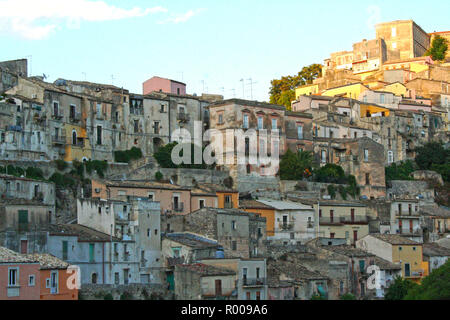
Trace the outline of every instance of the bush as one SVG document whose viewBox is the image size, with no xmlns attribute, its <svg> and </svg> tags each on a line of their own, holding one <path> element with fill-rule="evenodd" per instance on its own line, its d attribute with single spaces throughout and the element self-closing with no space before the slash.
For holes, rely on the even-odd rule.
<svg viewBox="0 0 450 320">
<path fill-rule="evenodd" d="M 114 154 L 115 162 L 122 163 L 130 163 L 130 161 L 139 159 L 143 157 L 142 150 L 139 148 L 134 147 L 129 150 L 123 151 L 115 151 Z"/>
<path fill-rule="evenodd" d="M 347 181 L 343 168 L 337 165 L 333 164 L 328 164 L 324 166 L 315 171 L 315 178 L 316 182 L 330 183 L 343 184 Z"/>
<path fill-rule="evenodd" d="M 313 295 L 310 300 L 327 300 L 326 298 L 322 297 L 323 296 L 316 294 L 318 295 Z"/>
<path fill-rule="evenodd" d="M 386 182 L 388 183 L 393 180 L 413 180 L 412 176 L 411 175 L 415 170 L 415 166 L 413 162 L 409 160 L 406 161 L 396 165 L 395 163 L 385 169 L 386 178 Z"/>
<path fill-rule="evenodd" d="M 84 163 L 80 162 L 81 161 L 74 160 L 73 162 L 72 160 L 72 165 L 75 171 L 76 175 L 80 177 L 82 180 L 84 177 Z"/>
<path fill-rule="evenodd" d="M 67 175 L 64 175 L 56 172 L 50 177 L 49 181 L 54 182 L 56 186 L 65 188 L 70 187 L 72 187 L 76 185 L 76 180 Z"/>
<path fill-rule="evenodd" d="M 339 185 L 338 189 L 339 193 L 341 196 L 343 200 L 347 200 L 347 190 L 343 185 Z"/>
<path fill-rule="evenodd" d="M 127 291 L 126 291 L 122 293 L 120 297 L 120 300 L 133 300 L 133 298 L 132 294 Z"/>
<path fill-rule="evenodd" d="M 63 160 L 59 159 L 57 160 L 54 161 L 54 162 L 56 166 L 59 171 L 63 171 L 68 167 L 68 163 Z"/>
<path fill-rule="evenodd" d="M 163 178 L 163 174 L 159 171 L 155 173 L 155 178 L 157 181 L 161 181 Z"/>
<path fill-rule="evenodd" d="M 288 149 L 281 159 L 280 164 L 279 174 L 281 180 L 300 180 L 305 177 L 309 177 L 313 161 L 313 155 L 309 152 L 303 152 L 303 151 L 295 153 Z"/>
<path fill-rule="evenodd" d="M 85 163 L 86 170 L 90 175 L 94 169 L 95 170 L 100 178 L 104 178 L 104 173 L 107 169 L 108 166 L 107 161 L 102 161 L 96 160 L 92 161 L 90 160 L 86 162 Z"/>
<path fill-rule="evenodd" d="M 353 294 L 349 293 L 345 294 L 340 297 L 340 300 L 356 300 L 356 298 Z"/>
<path fill-rule="evenodd" d="M 104 300 L 114 300 L 114 299 L 111 293 L 109 293 L 104 296 Z"/>
<path fill-rule="evenodd" d="M 42 180 L 44 179 L 44 175 L 42 170 L 40 168 L 28 167 L 26 170 L 26 177 L 31 179 L 38 180 Z"/>
<path fill-rule="evenodd" d="M 336 189 L 334 185 L 328 185 L 327 190 L 328 190 L 328 194 L 330 195 L 332 199 L 335 199 L 336 197 Z"/>
</svg>

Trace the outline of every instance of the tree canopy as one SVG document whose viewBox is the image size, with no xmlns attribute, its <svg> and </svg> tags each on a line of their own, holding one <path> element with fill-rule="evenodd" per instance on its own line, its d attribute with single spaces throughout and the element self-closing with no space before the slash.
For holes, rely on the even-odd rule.
<svg viewBox="0 0 450 320">
<path fill-rule="evenodd" d="M 409 290 L 407 294 L 404 298 L 404 300 L 450 300 L 450 259 L 444 265 L 437 269 L 433 270 L 429 276 L 425 277 L 420 285 L 416 286 Z"/>
<path fill-rule="evenodd" d="M 431 142 L 422 147 L 416 148 L 416 157 L 415 161 L 421 170 L 432 170 L 440 173 L 445 181 L 450 181 L 450 150 L 445 149 L 442 143 L 436 142 Z"/>
<path fill-rule="evenodd" d="M 438 35 L 433 39 L 430 49 L 426 52 L 426 54 L 424 55 L 430 56 L 433 60 L 437 61 L 441 61 L 445 59 L 447 51 L 448 51 L 448 43 L 446 39 Z"/>
<path fill-rule="evenodd" d="M 403 300 L 407 295 L 410 290 L 412 290 L 418 286 L 417 284 L 407 279 L 404 279 L 400 277 L 397 277 L 387 290 L 385 296 L 385 300 Z"/>
<path fill-rule="evenodd" d="M 311 64 L 313 65 L 305 66 L 296 76 L 284 76 L 279 79 L 275 79 L 271 81 L 270 98 L 270 103 L 276 104 L 283 105 L 290 109 L 291 105 L 291 101 L 295 100 L 295 89 L 299 86 L 303 85 L 310 84 L 321 75 L 322 69 L 322 65 L 318 64 Z"/>
<path fill-rule="evenodd" d="M 288 149 L 286 153 L 282 157 L 280 163 L 280 169 L 279 173 L 282 180 L 300 180 L 304 177 L 307 177 L 311 175 L 313 160 L 313 156 L 311 152 L 304 151 L 300 151 L 296 153 Z"/>
</svg>

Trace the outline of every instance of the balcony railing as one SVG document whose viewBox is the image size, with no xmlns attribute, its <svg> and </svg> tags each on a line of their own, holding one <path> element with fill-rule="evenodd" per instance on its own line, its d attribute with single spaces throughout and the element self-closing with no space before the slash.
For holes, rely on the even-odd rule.
<svg viewBox="0 0 450 320">
<path fill-rule="evenodd" d="M 292 222 L 290 223 L 280 223 L 279 228 L 284 231 L 289 231 L 294 229 L 294 223 Z"/>
<path fill-rule="evenodd" d="M 81 113 L 71 113 L 69 118 L 71 122 L 79 122 L 81 119 Z"/>
<path fill-rule="evenodd" d="M 175 257 L 171 258 L 169 257 L 167 258 L 166 259 L 167 267 L 173 267 L 177 265 L 184 264 L 185 262 L 185 258 L 183 257 Z"/>
<path fill-rule="evenodd" d="M 422 229 L 410 230 L 408 230 L 402 229 L 398 230 L 397 234 L 405 236 L 423 236 L 423 232 Z"/>
<path fill-rule="evenodd" d="M 232 202 L 225 202 L 224 204 L 224 208 L 226 209 L 230 209 L 234 208 L 234 203 Z"/>
<path fill-rule="evenodd" d="M 413 212 L 407 212 L 401 211 L 403 212 L 396 211 L 395 213 L 396 217 L 414 218 L 420 218 L 420 216 L 419 212 L 411 211 Z"/>
<path fill-rule="evenodd" d="M 337 217 L 332 218 L 330 217 L 320 217 L 319 220 L 320 224 L 327 225 L 341 225 L 343 224 L 339 218 Z"/>
<path fill-rule="evenodd" d="M 266 278 L 244 278 L 239 280 L 239 284 L 240 284 L 244 287 L 248 287 L 263 286 L 267 284 Z"/>
<path fill-rule="evenodd" d="M 61 113 L 53 113 L 52 116 L 53 119 L 59 120 L 63 118 L 63 114 Z"/>
<path fill-rule="evenodd" d="M 172 206 L 173 211 L 178 212 L 183 212 L 184 210 L 184 202 L 183 204 L 182 202 L 177 204 L 173 203 Z"/>
<path fill-rule="evenodd" d="M 60 135 L 52 135 L 52 142 L 55 144 L 65 144 L 66 142 L 66 136 Z"/>
<path fill-rule="evenodd" d="M 188 122 L 190 119 L 189 114 L 182 112 L 181 112 L 177 114 L 177 120 L 183 122 Z"/>
<path fill-rule="evenodd" d="M 366 216 L 347 216 L 343 217 L 339 217 L 341 223 L 348 224 L 367 224 L 368 222 L 368 217 Z"/>
</svg>

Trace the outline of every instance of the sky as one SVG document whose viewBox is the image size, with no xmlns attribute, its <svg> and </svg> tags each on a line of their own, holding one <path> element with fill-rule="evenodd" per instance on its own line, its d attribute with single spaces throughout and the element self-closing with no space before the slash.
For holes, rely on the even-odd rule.
<svg viewBox="0 0 450 320">
<path fill-rule="evenodd" d="M 133 93 L 142 94 L 142 83 L 153 76 L 160 76 L 186 82 L 188 94 L 201 93 L 221 94 L 228 98 L 242 98 L 263 101 L 269 101 L 270 80 L 286 75 L 294 75 L 304 66 L 314 63 L 321 63 L 334 51 L 351 50 L 353 42 L 375 38 L 374 24 L 387 21 L 412 19 L 428 32 L 450 30 L 450 0 L 406 1 L 354 1 L 316 0 L 312 1 L 294 0 L 160 0 L 0 0 L 0 61 L 24 58 L 29 59 L 29 74 L 34 75 L 47 75 L 47 82 L 62 78 L 111 84 L 128 89 Z"/>
</svg>

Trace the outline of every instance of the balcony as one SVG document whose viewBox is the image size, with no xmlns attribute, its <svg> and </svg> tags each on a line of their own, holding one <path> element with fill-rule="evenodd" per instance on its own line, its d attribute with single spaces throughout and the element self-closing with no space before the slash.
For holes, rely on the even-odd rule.
<svg viewBox="0 0 450 320">
<path fill-rule="evenodd" d="M 340 219 L 341 218 L 335 217 L 336 218 L 326 217 L 320 217 L 319 220 L 320 225 L 335 225 L 342 226 L 343 224 Z"/>
<path fill-rule="evenodd" d="M 185 262 L 185 258 L 183 257 L 175 257 L 171 258 L 169 256 L 166 260 L 167 267 L 172 268 L 170 267 L 175 267 L 177 265 L 184 264 Z"/>
<path fill-rule="evenodd" d="M 190 119 L 189 114 L 182 112 L 181 112 L 177 114 L 177 120 L 181 122 L 188 122 Z"/>
<path fill-rule="evenodd" d="M 77 122 L 81 121 L 81 113 L 78 113 L 74 112 L 76 113 L 71 113 L 69 118 L 71 122 Z"/>
<path fill-rule="evenodd" d="M 397 234 L 403 236 L 416 236 L 418 237 L 423 236 L 423 232 L 422 229 L 411 230 L 409 229 L 405 230 L 403 229 L 399 229 L 401 230 L 396 230 L 398 231 Z"/>
<path fill-rule="evenodd" d="M 396 210 L 395 215 L 397 218 L 412 219 L 419 219 L 420 217 L 419 212 L 412 212 L 414 211 L 408 212 L 401 212 L 397 211 Z"/>
<path fill-rule="evenodd" d="M 368 224 L 368 217 L 366 216 L 344 216 L 346 217 L 341 217 L 339 218 L 342 224 Z"/>
<path fill-rule="evenodd" d="M 245 278 L 239 280 L 239 284 L 243 286 L 244 287 L 257 287 L 266 285 L 267 281 L 266 282 L 266 278 Z"/>
<path fill-rule="evenodd" d="M 60 120 L 63 119 L 63 114 L 61 113 L 53 113 L 52 116 L 52 118 L 56 120 Z"/>
<path fill-rule="evenodd" d="M 421 269 L 417 269 L 419 270 L 411 271 L 412 272 L 408 275 L 405 275 L 405 278 L 422 278 L 424 276 L 425 272 L 425 270 Z"/>
<path fill-rule="evenodd" d="M 234 203 L 232 202 L 225 202 L 224 204 L 224 208 L 226 209 L 230 209 L 234 208 Z"/>
<path fill-rule="evenodd" d="M 85 146 L 85 144 L 84 139 L 77 139 L 76 143 L 74 144 L 72 144 L 72 146 L 80 148 L 84 148 Z"/>
<path fill-rule="evenodd" d="M 285 222 L 279 224 L 279 226 L 280 230 L 285 231 L 292 231 L 294 228 L 294 224 L 293 222 L 289 223 L 283 223 Z"/>
<path fill-rule="evenodd" d="M 52 135 L 52 143 L 54 144 L 58 144 L 62 145 L 66 144 L 66 136 L 58 135 Z"/>
<path fill-rule="evenodd" d="M 179 204 L 173 203 L 172 206 L 172 210 L 176 212 L 183 212 L 184 210 L 184 203 L 177 203 Z"/>
</svg>

